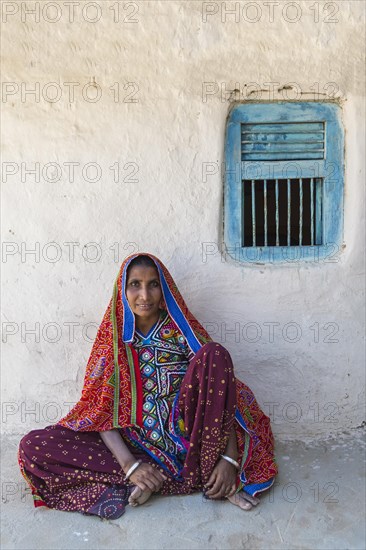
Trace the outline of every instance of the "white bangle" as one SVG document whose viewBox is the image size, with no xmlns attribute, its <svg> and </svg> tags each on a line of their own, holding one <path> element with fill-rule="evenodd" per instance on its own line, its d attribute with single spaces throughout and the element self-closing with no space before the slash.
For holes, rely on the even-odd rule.
<svg viewBox="0 0 366 550">
<path fill-rule="evenodd" d="M 233 465 L 234 465 L 239 471 L 240 467 L 239 463 L 230 457 L 226 455 L 222 454 L 220 456 L 227 461 Z"/>
<path fill-rule="evenodd" d="M 133 464 L 127 472 L 125 476 L 125 481 L 129 479 L 129 478 L 132 474 L 139 466 L 141 462 L 139 459 L 138 461 Z"/>
</svg>

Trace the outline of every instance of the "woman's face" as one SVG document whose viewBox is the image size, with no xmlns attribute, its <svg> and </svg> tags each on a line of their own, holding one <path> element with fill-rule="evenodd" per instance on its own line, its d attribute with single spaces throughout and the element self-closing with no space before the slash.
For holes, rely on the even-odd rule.
<svg viewBox="0 0 366 550">
<path fill-rule="evenodd" d="M 151 322 L 152 324 L 157 321 L 160 313 L 159 309 L 162 305 L 162 293 L 158 273 L 155 268 L 147 266 L 132 266 L 129 270 L 126 285 L 126 296 L 132 310 L 136 317 L 137 321 L 141 320 L 145 323 Z"/>
</svg>

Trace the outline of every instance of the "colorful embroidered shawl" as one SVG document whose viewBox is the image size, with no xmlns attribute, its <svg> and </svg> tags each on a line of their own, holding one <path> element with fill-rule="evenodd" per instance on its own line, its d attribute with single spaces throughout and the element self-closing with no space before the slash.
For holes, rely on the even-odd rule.
<svg viewBox="0 0 366 550">
<path fill-rule="evenodd" d="M 128 303 L 125 292 L 127 267 L 134 258 L 145 254 L 156 263 L 167 311 L 179 330 L 184 334 L 190 348 L 195 353 L 207 342 L 212 340 L 209 335 L 189 310 L 169 272 L 159 259 L 148 253 L 132 254 L 123 262 L 114 285 L 113 295 L 97 333 L 87 365 L 82 393 L 80 400 L 67 415 L 60 420 L 57 424 L 76 431 L 106 431 L 115 428 L 123 428 L 135 425 L 142 426 L 142 386 L 137 354 L 132 345 L 135 328 L 135 317 Z"/>
</svg>

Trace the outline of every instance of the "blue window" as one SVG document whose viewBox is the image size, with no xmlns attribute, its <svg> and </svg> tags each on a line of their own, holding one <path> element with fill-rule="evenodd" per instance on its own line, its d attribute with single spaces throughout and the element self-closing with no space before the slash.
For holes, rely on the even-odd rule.
<svg viewBox="0 0 366 550">
<path fill-rule="evenodd" d="M 331 260 L 342 246 L 343 224 L 344 133 L 341 121 L 341 109 L 336 103 L 296 102 L 247 103 L 234 106 L 229 114 L 226 127 L 225 152 L 224 238 L 227 253 L 238 261 L 264 263 L 271 262 L 314 261 L 327 258 Z"/>
</svg>

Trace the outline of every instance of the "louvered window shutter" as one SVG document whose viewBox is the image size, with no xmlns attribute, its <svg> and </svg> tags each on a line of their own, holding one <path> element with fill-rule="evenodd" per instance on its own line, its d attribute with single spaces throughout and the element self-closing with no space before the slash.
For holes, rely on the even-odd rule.
<svg viewBox="0 0 366 550">
<path fill-rule="evenodd" d="M 228 253 L 236 260 L 266 262 L 272 261 L 317 260 L 330 256 L 340 249 L 343 221 L 343 131 L 340 119 L 340 108 L 335 104 L 318 104 L 314 102 L 281 102 L 271 104 L 249 103 L 234 107 L 228 118 L 226 133 L 225 158 L 225 244 Z"/>
</svg>

